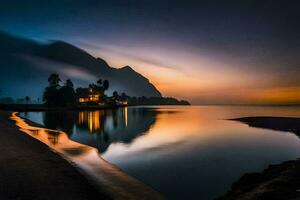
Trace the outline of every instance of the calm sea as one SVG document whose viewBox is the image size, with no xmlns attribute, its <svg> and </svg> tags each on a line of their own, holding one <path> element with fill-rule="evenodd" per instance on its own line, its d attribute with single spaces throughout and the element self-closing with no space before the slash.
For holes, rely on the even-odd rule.
<svg viewBox="0 0 300 200">
<path fill-rule="evenodd" d="M 284 161 L 300 157 L 300 138 L 292 133 L 250 127 L 236 121 L 226 120 L 233 118 L 251 116 L 281 116 L 300 117 L 300 107 L 266 107 L 244 106 L 154 106 L 152 107 L 131 107 L 114 110 L 67 112 L 33 112 L 21 113 L 21 116 L 43 125 L 50 129 L 56 129 L 65 132 L 71 140 L 97 148 L 101 156 L 109 162 L 117 166 L 128 174 L 145 183 L 160 192 L 169 199 L 212 199 L 225 193 L 240 176 L 247 172 L 259 172 L 271 164 L 277 164 Z M 59 135 L 49 138 L 54 146 L 59 140 Z"/>
</svg>

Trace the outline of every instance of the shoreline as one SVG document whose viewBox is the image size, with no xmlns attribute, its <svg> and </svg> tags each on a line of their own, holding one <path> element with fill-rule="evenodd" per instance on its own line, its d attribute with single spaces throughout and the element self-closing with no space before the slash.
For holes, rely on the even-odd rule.
<svg viewBox="0 0 300 200">
<path fill-rule="evenodd" d="M 78 110 L 94 110 L 113 109 L 122 107 L 126 107 L 121 105 L 117 106 L 106 105 L 100 106 L 102 105 L 82 105 L 67 107 L 49 107 L 42 104 L 0 104 L 0 110 L 7 111 L 16 112 L 14 111 L 23 112 L 27 112 L 34 111 L 32 112 L 45 111 L 59 111 Z"/>
<path fill-rule="evenodd" d="M 69 140 L 68 145 L 61 148 L 54 148 L 51 144 L 47 144 L 43 139 L 50 140 L 44 132 L 48 131 L 59 135 L 62 140 L 68 139 L 66 134 L 60 131 L 47 129 L 41 125 L 18 116 L 7 111 L 0 111 L 0 146 L 3 152 L 9 150 L 7 154 L 0 155 L 0 161 L 7 164 L 11 167 L 0 166 L 0 174 L 5 174 L 0 182 L 0 199 L 5 199 L 10 198 L 15 199 L 30 198 L 31 192 L 36 196 L 40 195 L 45 199 L 53 199 L 53 196 L 48 198 L 49 188 L 56 191 L 57 186 L 59 191 L 65 185 L 53 184 L 48 184 L 49 181 L 67 182 L 69 189 L 61 191 L 58 196 L 69 199 L 69 191 L 75 190 L 71 195 L 77 196 L 71 199 L 93 199 L 97 196 L 101 199 L 164 199 L 158 192 L 125 173 L 113 165 L 102 159 L 95 161 L 91 158 L 101 157 L 94 148 Z M 228 200 L 281 199 L 292 200 L 300 197 L 300 159 L 296 159 L 267 167 L 262 172 L 246 173 L 235 182 L 227 193 L 216 199 L 223 200 Z M 269 129 L 286 132 L 292 132 L 300 137 L 300 118 L 290 117 L 248 117 L 231 119 L 248 125 L 257 128 Z M 17 159 L 12 160 L 11 154 L 13 151 L 15 158 L 20 158 L 18 154 L 27 153 L 31 154 L 34 153 L 34 159 L 31 159 L 32 156 L 25 156 L 21 157 L 22 162 Z M 40 173 L 46 174 L 47 180 L 45 181 L 40 177 Z M 71 179 L 69 176 L 68 170 L 72 171 Z M 85 155 L 79 159 L 75 158 L 79 155 Z M 29 181 L 35 188 L 27 185 Z M 82 149 L 82 152 L 75 151 L 75 149 Z M 90 152 L 93 157 L 89 157 L 87 152 Z M 40 162 L 47 162 L 47 164 L 37 164 Z M 30 177 L 32 171 L 35 173 L 33 177 Z M 31 167 L 40 169 L 33 171 Z M 8 170 L 11 176 L 6 176 Z M 15 122 L 9 119 L 14 117 Z M 88 165 L 82 162 L 88 161 Z M 96 172 L 98 176 L 92 176 Z M 6 145 L 7 140 L 11 143 Z M 47 155 L 52 154 L 55 158 Z M 19 175 L 21 167 L 21 172 L 22 176 Z M 18 171 L 14 175 L 14 170 Z M 80 186 L 80 191 L 76 190 Z M 55 199 L 61 199 L 56 196 Z M 6 132 L 10 132 L 8 136 Z M 43 185 L 41 189 L 39 185 Z M 76 177 L 74 182 L 73 177 Z"/>
<path fill-rule="evenodd" d="M 140 104 L 134 105 L 133 104 L 127 105 L 80 105 L 65 107 L 49 107 L 42 104 L 0 104 L 0 110 L 5 111 L 9 111 L 13 112 L 17 111 L 18 112 L 33 112 L 54 111 L 79 111 L 92 110 L 90 111 L 96 110 L 115 109 L 127 107 L 144 106 L 188 106 L 190 105 L 174 104 L 148 104 L 144 105 Z"/>
<path fill-rule="evenodd" d="M 9 119 L 12 112 L 0 111 L 0 148 L 2 152 L 0 155 L 0 160 L 1 164 L 0 169 L 1 178 L 0 183 L 0 199 L 33 199 L 35 198 L 48 200 L 53 199 L 72 199 L 76 200 L 87 199 L 93 199 L 97 198 L 102 199 L 112 199 L 103 189 L 94 187 L 89 180 L 85 178 L 80 172 L 71 166 L 69 162 L 61 158 L 61 156 L 50 150 L 47 146 L 23 133 L 19 129 L 12 120 Z"/>
<path fill-rule="evenodd" d="M 98 150 L 92 147 L 75 142 L 76 141 L 69 140 L 67 134 L 63 132 L 44 128 L 42 125 L 36 123 L 18 116 L 14 116 L 20 119 L 14 119 L 19 125 L 24 132 L 35 139 L 47 145 L 50 149 L 55 151 L 58 154 L 71 163 L 72 167 L 74 167 L 78 170 L 92 183 L 94 187 L 101 189 L 113 199 L 164 199 L 161 194 L 143 183 L 127 174 L 112 164 L 111 164 L 106 161 L 98 154 Z M 48 142 L 50 136 L 43 136 L 45 130 L 60 134 L 60 138 L 67 144 L 62 147 L 58 147 Z M 82 154 L 80 158 L 80 149 L 83 149 Z M 41 137 L 37 137 L 39 131 Z"/>
<path fill-rule="evenodd" d="M 270 165 L 261 172 L 247 173 L 241 176 L 236 182 L 232 184 L 231 190 L 222 196 L 215 199 L 220 200 L 255 200 L 259 199 L 266 200 L 294 200 L 300 198 L 300 158 L 295 160 L 286 161 L 282 163 L 274 165 Z M 300 137 L 300 118 L 290 117 L 272 117 L 267 116 L 263 117 L 248 117 L 233 119 L 229 119 L 246 124 L 251 127 L 275 130 L 276 131 L 291 132 Z"/>
</svg>

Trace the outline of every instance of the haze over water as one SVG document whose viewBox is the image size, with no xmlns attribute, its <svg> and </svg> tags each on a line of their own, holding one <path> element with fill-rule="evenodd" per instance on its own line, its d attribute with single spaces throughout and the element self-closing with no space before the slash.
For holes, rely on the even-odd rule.
<svg viewBox="0 0 300 200">
<path fill-rule="evenodd" d="M 300 156 L 300 139 L 292 133 L 249 127 L 245 124 L 227 119 L 250 116 L 279 116 L 300 117 L 300 107 L 211 106 L 155 106 L 153 107 L 135 107 L 121 108 L 117 110 L 86 111 L 80 112 L 32 112 L 24 113 L 20 115 L 51 129 L 56 129 L 66 132 L 71 140 L 98 148 L 101 156 L 110 163 L 114 164 L 130 175 L 135 177 L 163 194 L 169 199 L 212 199 L 225 193 L 240 176 L 247 172 L 259 172 L 271 164 L 277 164 L 287 160 L 295 159 Z M 53 145 L 61 140 L 59 134 L 55 140 L 51 137 Z"/>
</svg>

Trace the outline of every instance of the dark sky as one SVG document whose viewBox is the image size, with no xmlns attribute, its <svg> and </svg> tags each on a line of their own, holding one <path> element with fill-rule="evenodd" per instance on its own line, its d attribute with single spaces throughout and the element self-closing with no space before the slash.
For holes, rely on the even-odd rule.
<svg viewBox="0 0 300 200">
<path fill-rule="evenodd" d="M 193 102 L 206 103 L 223 96 L 224 102 L 241 101 L 248 99 L 271 99 L 280 95 L 287 99 L 293 98 L 297 100 L 300 86 L 300 38 L 300 1 L 243 0 L 237 1 L 230 0 L 226 1 L 217 0 L 205 1 L 160 1 L 151 0 L 128 1 L 124 0 L 116 1 L 68 1 L 64 0 L 56 1 L 0 1 L 0 29 L 15 34 L 43 41 L 51 39 L 58 39 L 67 41 L 79 46 L 96 56 L 104 57 L 111 65 L 118 67 L 129 64 L 145 75 L 166 95 L 176 96 L 189 99 Z M 246 97 L 244 93 L 252 93 Z M 265 93 L 272 94 L 264 97 Z"/>
</svg>

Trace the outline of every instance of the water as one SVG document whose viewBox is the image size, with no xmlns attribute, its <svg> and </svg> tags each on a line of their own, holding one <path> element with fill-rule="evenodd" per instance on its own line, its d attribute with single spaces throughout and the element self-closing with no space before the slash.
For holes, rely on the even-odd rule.
<svg viewBox="0 0 300 200">
<path fill-rule="evenodd" d="M 155 106 L 153 107 L 131 107 L 114 110 L 71 112 L 30 112 L 20 114 L 24 117 L 41 124 L 48 128 L 64 131 L 71 140 L 97 148 L 102 157 L 109 162 L 114 164 L 127 173 L 159 191 L 169 199 L 212 199 L 225 193 L 238 178 L 244 173 L 261 171 L 269 165 L 300 157 L 300 140 L 295 134 L 291 133 L 249 127 L 244 124 L 226 119 L 249 116 L 281 116 L 300 117 L 300 107 L 286 107 L 222 106 Z M 49 138 L 54 146 L 60 139 L 59 135 Z"/>
</svg>

